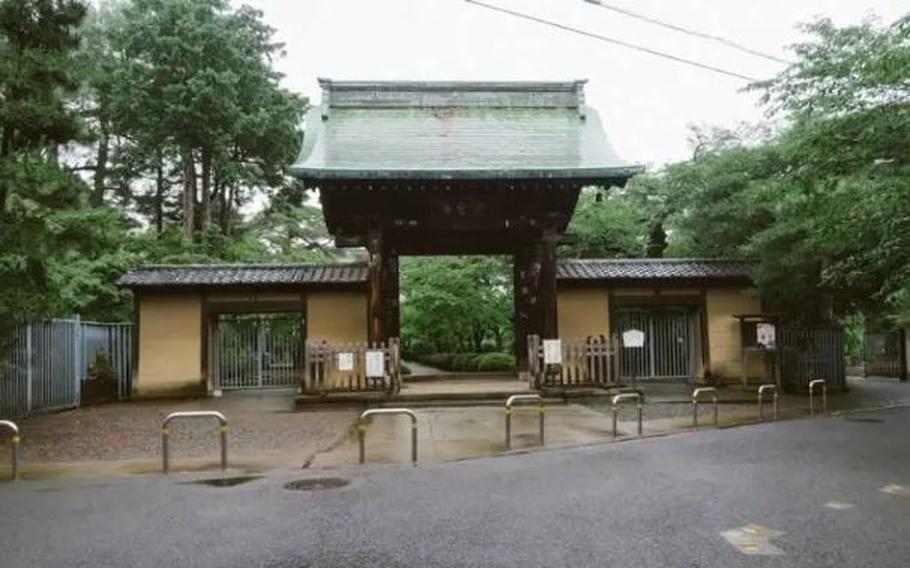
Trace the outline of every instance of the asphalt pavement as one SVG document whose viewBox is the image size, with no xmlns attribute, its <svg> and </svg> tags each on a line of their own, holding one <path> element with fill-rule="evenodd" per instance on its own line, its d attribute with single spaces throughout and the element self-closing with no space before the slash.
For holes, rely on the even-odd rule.
<svg viewBox="0 0 910 568">
<path fill-rule="evenodd" d="M 213 487 L 189 482 L 217 477 L 221 474 L 141 475 L 97 478 L 67 477 L 0 483 L 0 567 L 132 567 L 523 566 L 712 567 L 765 566 L 906 568 L 910 560 L 910 407 L 837 417 L 820 417 L 574 448 L 476 459 L 423 467 L 374 467 L 333 470 L 274 470 L 234 487 Z M 327 489 L 322 481 L 306 492 L 283 489 L 288 481 L 318 478 L 343 478 L 349 485 Z"/>
</svg>

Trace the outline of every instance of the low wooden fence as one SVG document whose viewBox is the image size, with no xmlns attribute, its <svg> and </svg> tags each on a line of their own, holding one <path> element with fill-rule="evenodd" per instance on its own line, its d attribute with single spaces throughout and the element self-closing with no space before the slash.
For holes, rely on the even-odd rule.
<svg viewBox="0 0 910 568">
<path fill-rule="evenodd" d="M 574 387 L 605 387 L 619 384 L 619 351 L 617 338 L 603 335 L 580 338 L 559 338 L 560 363 L 547 363 L 544 342 L 539 336 L 533 335 L 528 337 L 529 360 L 529 370 L 533 388 Z"/>
<path fill-rule="evenodd" d="M 396 337 L 387 342 L 369 343 L 329 343 L 321 341 L 308 341 L 306 345 L 305 374 L 301 388 L 304 393 L 373 392 L 397 393 L 400 389 L 401 381 L 400 343 Z"/>
</svg>

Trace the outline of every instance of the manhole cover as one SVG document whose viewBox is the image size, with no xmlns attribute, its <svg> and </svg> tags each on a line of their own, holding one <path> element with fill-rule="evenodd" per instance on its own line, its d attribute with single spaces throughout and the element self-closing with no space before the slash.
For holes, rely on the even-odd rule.
<svg viewBox="0 0 910 568">
<path fill-rule="evenodd" d="M 844 420 L 852 422 L 869 423 L 883 423 L 886 421 L 880 418 L 866 417 L 845 417 Z"/>
<path fill-rule="evenodd" d="M 263 476 L 238 476 L 236 477 L 216 478 L 193 481 L 186 483 L 193 484 L 204 485 L 214 487 L 232 487 L 246 483 L 260 478 Z"/>
<path fill-rule="evenodd" d="M 342 478 L 308 478 L 289 482 L 284 485 L 284 489 L 295 491 L 306 491 L 330 489 L 343 487 L 349 484 L 349 480 Z"/>
</svg>

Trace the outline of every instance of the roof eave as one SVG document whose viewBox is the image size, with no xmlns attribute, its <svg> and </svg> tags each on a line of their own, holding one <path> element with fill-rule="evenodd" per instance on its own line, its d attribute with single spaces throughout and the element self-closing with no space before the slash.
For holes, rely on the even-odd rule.
<svg viewBox="0 0 910 568">
<path fill-rule="evenodd" d="M 337 180 L 388 180 L 397 179 L 420 180 L 527 180 L 554 179 L 579 180 L 594 184 L 599 183 L 623 183 L 632 177 L 644 171 L 644 167 L 639 165 L 571 168 L 473 169 L 372 169 L 350 168 L 330 168 L 295 165 L 288 170 L 291 174 L 306 181 Z"/>
</svg>

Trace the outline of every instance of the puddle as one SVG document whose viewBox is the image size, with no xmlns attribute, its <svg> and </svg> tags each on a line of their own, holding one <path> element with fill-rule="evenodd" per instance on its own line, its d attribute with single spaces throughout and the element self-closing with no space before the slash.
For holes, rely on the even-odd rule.
<svg viewBox="0 0 910 568">
<path fill-rule="evenodd" d="M 343 478 L 335 478 L 329 477 L 327 478 L 313 478 L 297 480 L 289 482 L 284 485 L 284 489 L 294 491 L 309 491 L 341 488 L 348 485 L 350 481 Z"/>
<path fill-rule="evenodd" d="M 255 475 L 251 476 L 241 476 L 220 478 L 216 478 L 185 482 L 182 484 L 190 484 L 203 485 L 213 487 L 232 487 L 262 478 L 264 476 Z"/>
</svg>

